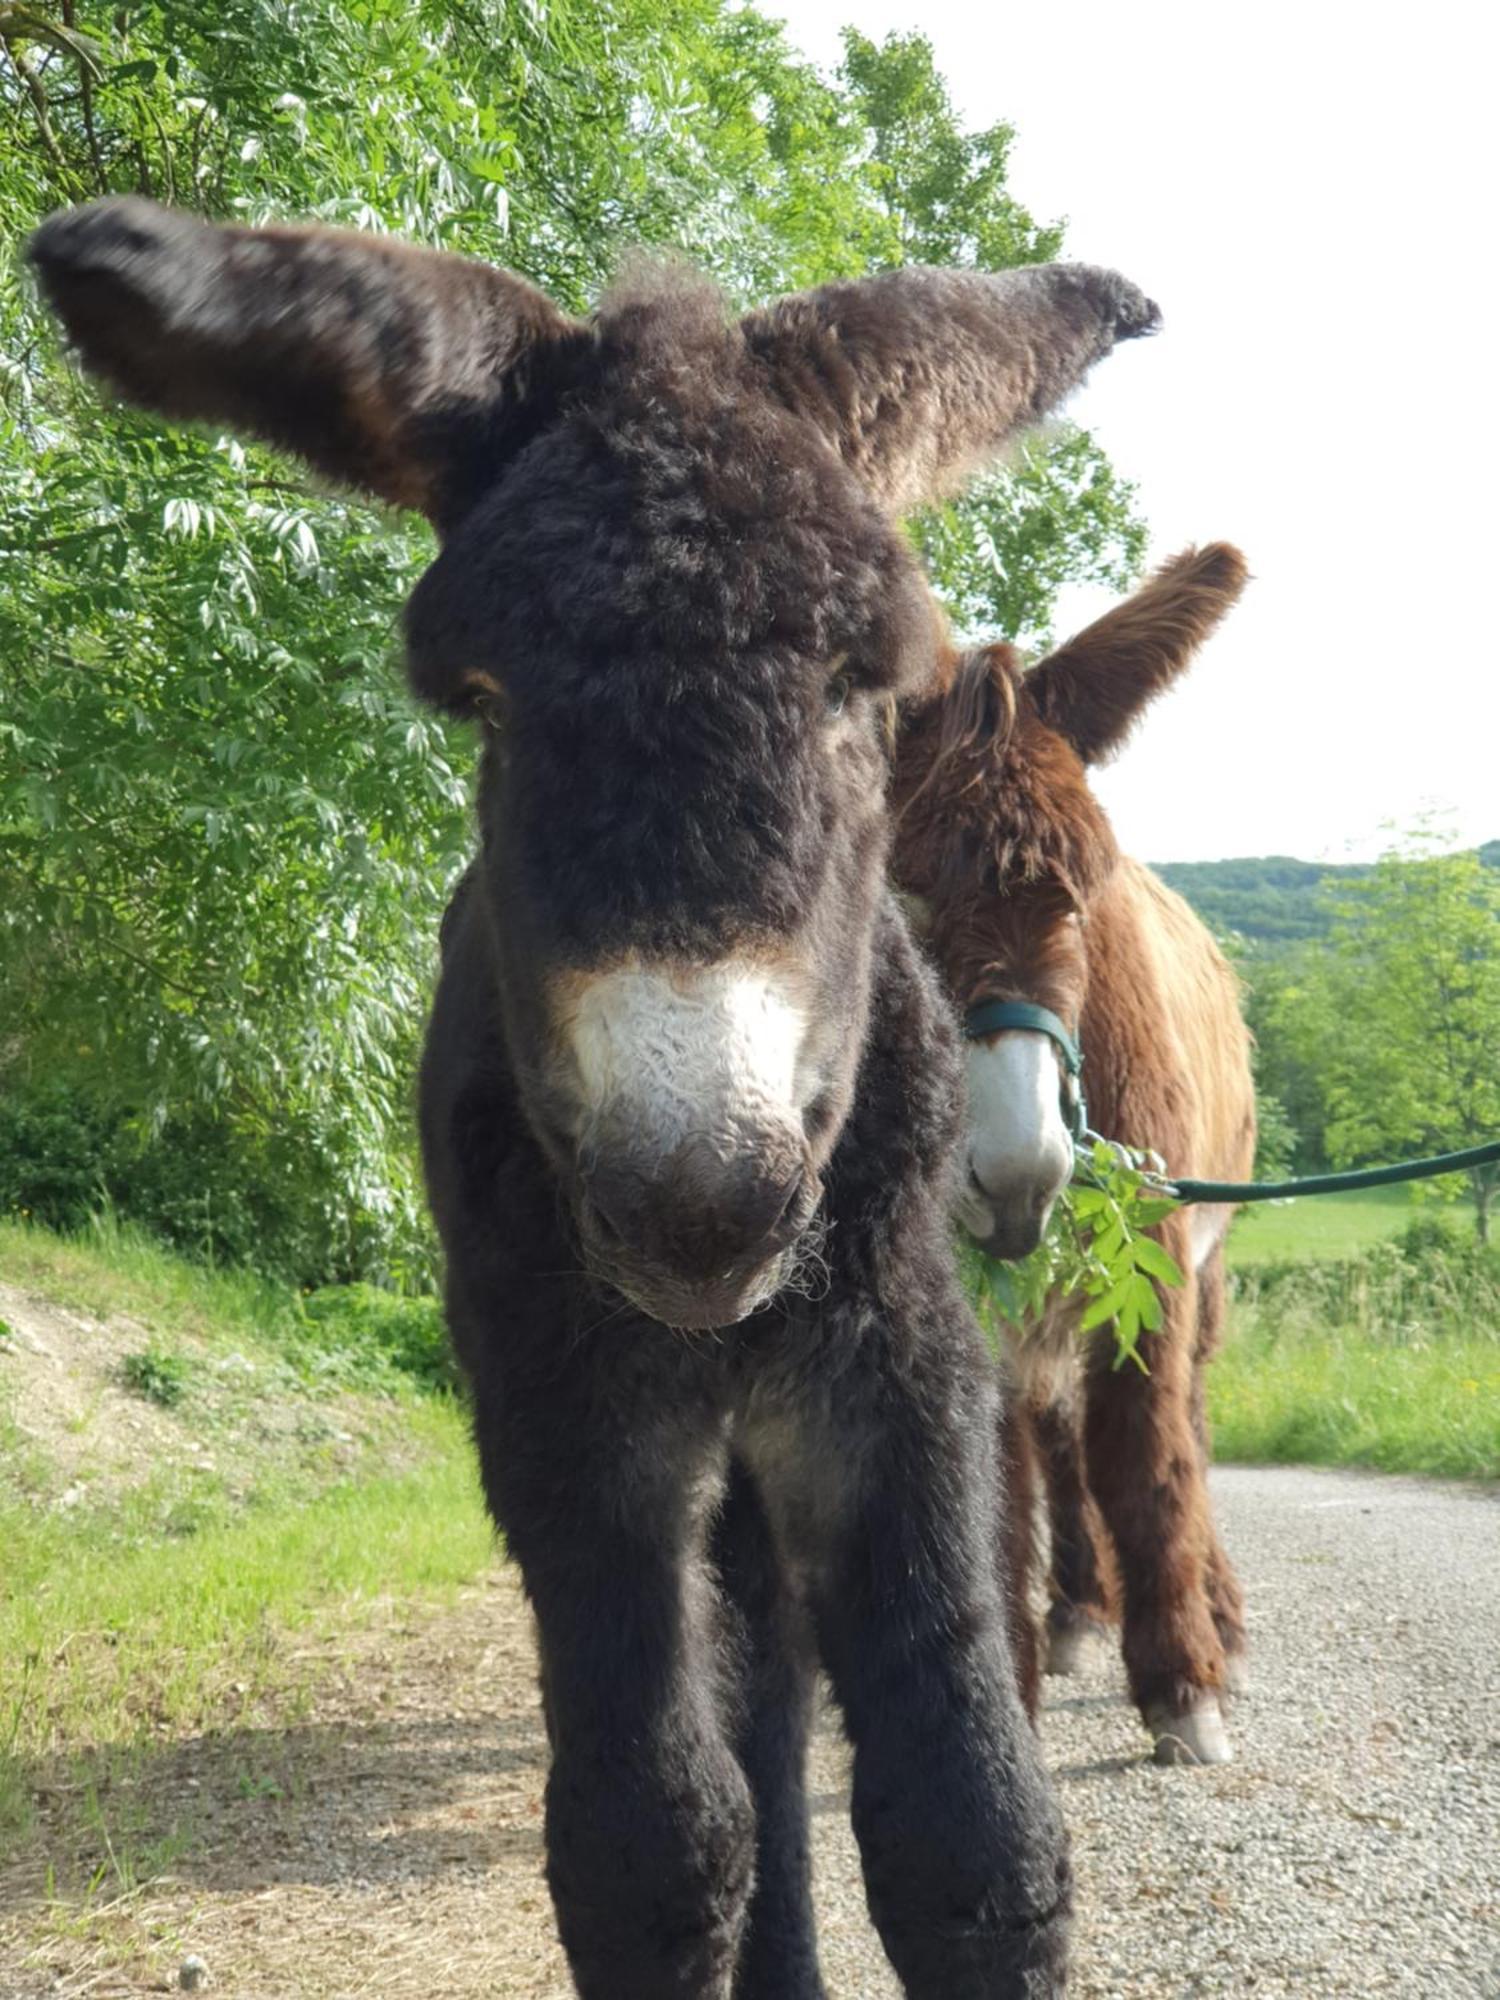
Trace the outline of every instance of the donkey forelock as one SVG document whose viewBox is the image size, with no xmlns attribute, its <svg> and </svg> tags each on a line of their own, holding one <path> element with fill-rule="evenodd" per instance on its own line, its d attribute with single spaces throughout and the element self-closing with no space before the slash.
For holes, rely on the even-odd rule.
<svg viewBox="0 0 1500 2000">
<path fill-rule="evenodd" d="M 1107 880 L 1117 857 L 1112 831 L 1087 782 L 1087 767 L 1115 753 L 1150 702 L 1179 676 L 1243 590 L 1249 574 L 1242 555 L 1228 544 L 1215 543 L 1168 560 L 1139 590 L 1034 666 L 1027 667 L 1017 649 L 1003 642 L 963 654 L 939 692 L 907 707 L 895 782 L 899 876 L 914 894 L 956 909 L 980 896 L 992 910 L 996 899 L 1029 897 L 1043 907 L 1059 895 L 1081 910 Z"/>
<path fill-rule="evenodd" d="M 894 791 L 898 877 L 914 894 L 956 918 L 979 903 L 989 913 L 1028 894 L 1045 902 L 1059 896 L 1079 906 L 1105 881 L 1116 857 L 1113 838 L 1074 747 L 1037 714 L 1028 673 L 1016 648 L 1002 642 L 964 654 L 944 695 L 909 711 L 899 741 Z"/>
</svg>

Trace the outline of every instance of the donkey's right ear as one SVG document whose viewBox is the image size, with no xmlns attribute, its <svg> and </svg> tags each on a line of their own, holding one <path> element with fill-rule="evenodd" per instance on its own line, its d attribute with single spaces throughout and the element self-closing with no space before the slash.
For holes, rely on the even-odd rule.
<svg viewBox="0 0 1500 2000">
<path fill-rule="evenodd" d="M 491 266 L 377 237 L 328 229 L 219 227 L 138 198 L 105 199 L 50 218 L 28 246 L 43 288 L 87 366 L 130 400 L 170 417 L 218 422 L 295 452 L 321 473 L 452 527 L 493 476 L 497 460 L 544 420 L 562 360 L 587 336 L 530 284 Z"/>
</svg>

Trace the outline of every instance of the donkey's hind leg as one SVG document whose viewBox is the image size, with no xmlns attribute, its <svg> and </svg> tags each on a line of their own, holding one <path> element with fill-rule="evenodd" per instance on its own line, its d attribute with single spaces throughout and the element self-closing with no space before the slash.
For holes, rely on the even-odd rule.
<svg viewBox="0 0 1500 2000">
<path fill-rule="evenodd" d="M 792 1591 L 774 1545 L 770 1524 L 750 1472 L 732 1460 L 726 1492 L 712 1540 L 712 1555 L 725 1598 L 736 1671 L 734 1747 L 755 1803 L 757 1838 L 755 1883 L 733 1991 L 734 2000 L 826 2000 L 818 1965 L 811 1885 L 805 1770 L 817 1670 L 809 1619 Z"/>
<path fill-rule="evenodd" d="M 1045 1669 L 1050 1676 L 1076 1674 L 1089 1639 L 1104 1635 L 1110 1619 L 1110 1598 L 1100 1546 L 1103 1528 L 1088 1490 L 1083 1457 L 1080 1371 L 1077 1352 L 1076 1313 L 1064 1311 L 1049 1315 L 1011 1345 L 1012 1363 L 1024 1400 L 1024 1420 L 1032 1438 L 1044 1485 L 1050 1544 Z"/>
<path fill-rule="evenodd" d="M 1131 1692 L 1155 1740 L 1158 1762 L 1213 1763 L 1228 1761 L 1232 1753 L 1223 1720 L 1222 1695 L 1226 1682 L 1224 1648 L 1212 1613 L 1209 1588 L 1212 1523 L 1201 1449 L 1193 1426 L 1192 1389 L 1197 1336 L 1197 1288 L 1190 1270 L 1182 1287 L 1164 1290 L 1162 1328 L 1143 1339 L 1148 1374 L 1128 1365 L 1116 1370 L 1114 1334 L 1107 1326 L 1093 1337 L 1086 1370 L 1085 1447 L 1090 1484 L 1112 1538 L 1120 1569 L 1124 1655 Z M 1168 1240 L 1168 1247 L 1187 1271 L 1186 1245 Z"/>
<path fill-rule="evenodd" d="M 1227 1305 L 1227 1285 L 1223 1245 L 1220 1241 L 1198 1269 L 1198 1330 L 1191 1389 L 1191 1405 L 1194 1430 L 1206 1473 L 1212 1458 L 1211 1435 L 1205 1405 L 1205 1370 L 1221 1343 Z M 1217 1525 L 1210 1514 L 1207 1586 L 1212 1613 L 1226 1656 L 1226 1686 L 1231 1693 L 1243 1691 L 1247 1683 L 1245 1658 L 1247 1643 L 1243 1590 L 1218 1534 Z"/>
</svg>

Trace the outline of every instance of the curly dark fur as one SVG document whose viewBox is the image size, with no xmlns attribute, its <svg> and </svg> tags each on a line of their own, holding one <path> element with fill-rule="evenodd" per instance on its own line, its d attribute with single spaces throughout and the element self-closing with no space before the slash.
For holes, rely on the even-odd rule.
<svg viewBox="0 0 1500 2000">
<path fill-rule="evenodd" d="M 547 1792 L 548 1874 L 578 1990 L 610 2000 L 810 2000 L 821 1993 L 809 1896 L 803 1762 L 816 1659 L 828 1669 L 854 1744 L 854 1808 L 873 1916 L 908 1993 L 927 1997 L 1051 1995 L 1062 1983 L 1070 1890 L 1066 1846 L 1018 1690 L 1006 1616 L 997 1379 L 956 1281 L 945 1220 L 961 1080 L 946 1007 L 886 890 L 885 725 L 891 703 L 932 678 L 938 651 L 934 612 L 889 508 L 946 484 L 1058 398 L 1114 340 L 1151 329 L 1156 310 L 1114 274 L 1057 267 L 991 278 L 918 272 L 812 294 L 735 323 L 712 290 L 679 273 L 622 287 L 582 326 L 504 273 L 335 232 L 220 230 L 128 200 L 53 219 L 32 255 L 89 366 L 169 415 L 233 420 L 438 523 L 445 545 L 407 609 L 410 675 L 423 696 L 487 721 L 479 801 L 482 853 L 450 909 L 422 1078 L 421 1124 L 430 1194 L 447 1254 L 448 1319 L 470 1385 L 485 1492 L 536 1609 L 552 1765 Z M 634 1305 L 667 1253 L 610 1240 L 589 1204 L 602 1164 L 582 1142 L 566 1037 L 579 982 L 612 965 L 702 965 L 731 953 L 775 964 L 804 1004 L 801 1201 L 787 1227 L 818 1248 L 824 1275 L 728 1325 L 676 1332 Z M 641 1172 L 673 1259 L 707 1265 L 726 1228 L 697 1195 Z"/>
</svg>

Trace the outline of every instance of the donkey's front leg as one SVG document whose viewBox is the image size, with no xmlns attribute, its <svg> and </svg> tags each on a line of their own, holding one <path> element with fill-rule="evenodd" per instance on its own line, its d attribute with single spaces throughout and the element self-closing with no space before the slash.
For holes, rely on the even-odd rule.
<svg viewBox="0 0 1500 2000">
<path fill-rule="evenodd" d="M 560 1934 L 581 2000 L 729 2000 L 753 1876 L 755 1827 L 748 1786 L 730 1748 L 723 1716 L 720 1607 L 703 1548 L 723 1469 L 722 1431 L 663 1398 L 656 1408 L 624 1407 L 625 1384 L 596 1382 L 600 1397 L 543 1412 L 508 1398 L 503 1418 L 480 1401 L 476 1423 L 488 1488 L 536 1612 L 552 1760 L 546 1793 L 547 1870 Z M 654 1328 L 640 1339 L 671 1340 Z"/>
<path fill-rule="evenodd" d="M 1048 1674 L 1066 1676 L 1080 1671 L 1086 1646 L 1092 1638 L 1108 1635 L 1109 1601 L 1095 1528 L 1097 1516 L 1088 1491 L 1083 1455 L 1079 1399 L 1076 1395 L 1044 1403 L 1028 1412 L 1045 1478 L 1051 1546 L 1046 1667 Z"/>
<path fill-rule="evenodd" d="M 1159 1763 L 1220 1763 L 1232 1754 L 1222 1715 L 1227 1663 L 1210 1602 L 1209 1574 L 1213 1532 L 1203 1456 L 1194 1428 L 1191 1398 L 1198 1302 L 1185 1242 L 1167 1244 L 1187 1274 L 1183 1286 L 1162 1290 L 1162 1327 L 1142 1341 L 1149 1374 L 1129 1365 L 1116 1369 L 1114 1333 L 1107 1327 L 1094 1336 L 1087 1363 L 1085 1437 L 1089 1480 L 1114 1544 L 1120 1574 L 1124 1657 L 1132 1696 L 1156 1742 Z"/>
<path fill-rule="evenodd" d="M 1021 1700 L 1007 1627 L 997 1540 L 996 1384 L 982 1357 L 938 1352 L 887 1364 L 866 1397 L 846 1397 L 840 1439 L 821 1476 L 840 1466 L 848 1480 L 817 1607 L 824 1654 L 854 1746 L 853 1819 L 862 1854 L 870 1909 L 886 1950 L 911 2000 L 1041 2000 L 1064 1990 L 1071 1896 L 1066 1838 Z"/>
<path fill-rule="evenodd" d="M 734 1461 L 711 1547 L 727 1601 L 738 1670 L 734 1747 L 754 1797 L 757 1831 L 756 1880 L 734 1988 L 735 2000 L 826 2000 L 816 1950 L 805 1770 L 816 1680 L 816 1660 L 809 1620 L 778 1555 L 766 1509 L 748 1468 Z"/>
</svg>

